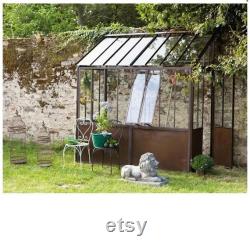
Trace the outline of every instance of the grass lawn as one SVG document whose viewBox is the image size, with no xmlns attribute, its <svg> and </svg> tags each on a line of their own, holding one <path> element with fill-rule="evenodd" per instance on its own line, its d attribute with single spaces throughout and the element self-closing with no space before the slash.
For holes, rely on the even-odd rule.
<svg viewBox="0 0 250 250">
<path fill-rule="evenodd" d="M 247 192 L 247 173 L 246 169 L 239 168 L 227 169 L 221 166 L 216 167 L 203 177 L 198 176 L 194 173 L 188 173 L 160 170 L 159 174 L 169 178 L 169 184 L 161 187 L 155 187 L 130 183 L 125 182 L 120 180 L 120 172 L 117 166 L 113 168 L 113 175 L 110 175 L 110 170 L 108 166 L 103 168 L 96 164 L 92 173 L 91 166 L 85 163 L 81 166 L 73 163 L 73 153 L 68 151 L 66 158 L 66 163 L 64 169 L 62 166 L 62 151 L 57 148 L 54 156 L 53 165 L 48 168 L 41 168 L 36 165 L 36 152 L 33 144 L 28 144 L 28 164 L 20 165 L 11 165 L 9 161 L 9 156 L 8 143 L 4 142 L 3 186 L 4 192 L 24 193 L 25 192 L 41 192 L 64 193 L 111 193 L 120 192 L 165 193 L 174 192 L 178 193 L 209 192 L 217 192 L 221 193 L 228 192 Z"/>
</svg>

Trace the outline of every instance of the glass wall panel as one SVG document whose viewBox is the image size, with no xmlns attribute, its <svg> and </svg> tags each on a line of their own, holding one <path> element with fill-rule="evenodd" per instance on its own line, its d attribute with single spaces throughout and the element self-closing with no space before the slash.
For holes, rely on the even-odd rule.
<svg viewBox="0 0 250 250">
<path fill-rule="evenodd" d="M 143 38 L 142 38 L 140 42 L 133 48 L 119 64 L 119 65 L 124 66 L 129 66 L 140 52 L 147 46 L 149 42 L 153 40 L 153 37 L 145 37 Z"/>
<path fill-rule="evenodd" d="M 158 71 L 159 72 L 155 72 L 151 75 L 147 85 L 143 103 L 142 107 L 142 111 L 140 119 L 140 123 L 151 124 L 153 120 L 156 103 L 159 91 L 160 85 L 160 72 Z"/>
<path fill-rule="evenodd" d="M 135 65 L 145 65 L 148 61 L 159 48 L 162 44 L 168 38 L 164 37 L 157 37 L 152 43 L 144 52 L 136 61 L 134 64 Z"/>
<path fill-rule="evenodd" d="M 202 78 L 201 76 L 199 82 L 195 83 L 194 84 L 194 97 L 193 114 L 193 128 L 201 128 L 202 126 L 202 108 L 203 102 L 202 104 L 203 98 L 202 80 Z"/>
<path fill-rule="evenodd" d="M 146 76 L 145 73 L 138 73 L 136 77 L 133 85 L 131 95 L 130 102 L 128 110 L 127 118 L 126 123 L 138 123 L 140 112 L 140 110 L 143 98 L 145 85 Z"/>
<path fill-rule="evenodd" d="M 102 55 L 91 65 L 102 65 L 117 51 L 128 39 L 129 38 L 118 38 Z"/>
<path fill-rule="evenodd" d="M 93 119 L 95 120 L 98 114 L 99 114 L 100 108 L 100 103 L 104 101 L 104 70 L 93 70 L 93 98 L 92 96 L 93 104 Z"/>
<path fill-rule="evenodd" d="M 88 54 L 77 64 L 85 66 L 84 65 L 88 66 L 89 65 L 109 46 L 117 39 L 115 38 L 106 38 L 103 40 Z"/>
<path fill-rule="evenodd" d="M 117 120 L 118 110 L 118 101 L 117 97 L 119 86 L 118 88 L 118 83 L 117 79 L 118 75 L 118 70 L 108 70 L 107 73 L 108 74 L 107 81 L 107 88 L 108 92 L 107 94 L 108 110 L 108 116 L 110 120 Z"/>
<path fill-rule="evenodd" d="M 188 119 L 189 97 L 189 84 L 184 80 L 180 80 L 176 78 L 175 71 L 163 70 L 161 77 L 161 84 L 160 93 L 159 97 L 160 101 L 156 107 L 153 123 L 154 126 L 158 126 L 159 122 L 159 115 L 160 117 L 160 127 L 175 128 L 188 128 Z"/>
<path fill-rule="evenodd" d="M 127 43 L 113 55 L 105 65 L 111 66 L 113 65 L 117 65 L 118 63 L 129 51 L 140 39 L 140 38 L 136 37 L 138 38 L 130 38 L 129 41 L 125 42 Z"/>
<path fill-rule="evenodd" d="M 90 117 L 91 101 L 91 70 L 81 70 L 80 73 L 80 117 L 88 118 Z"/>
<path fill-rule="evenodd" d="M 118 120 L 124 124 L 126 123 L 127 116 L 130 98 L 131 91 L 136 74 L 136 72 L 135 70 L 127 69 L 123 69 L 119 70 L 119 81 L 118 92 L 119 96 L 118 101 Z"/>
</svg>

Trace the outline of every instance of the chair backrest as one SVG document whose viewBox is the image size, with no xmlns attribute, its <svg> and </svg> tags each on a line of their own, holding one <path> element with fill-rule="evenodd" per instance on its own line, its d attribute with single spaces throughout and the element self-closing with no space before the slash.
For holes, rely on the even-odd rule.
<svg viewBox="0 0 250 250">
<path fill-rule="evenodd" d="M 116 130 L 113 134 L 112 132 L 112 137 L 118 141 L 118 143 L 119 143 L 123 135 L 123 129 L 122 122 L 117 120 L 111 120 L 112 126 L 117 128 L 116 129 Z"/>
<path fill-rule="evenodd" d="M 76 121 L 76 135 L 77 139 L 81 141 L 85 141 L 89 143 L 91 138 L 91 134 L 93 131 L 93 123 L 91 119 L 83 118 L 77 118 Z"/>
</svg>

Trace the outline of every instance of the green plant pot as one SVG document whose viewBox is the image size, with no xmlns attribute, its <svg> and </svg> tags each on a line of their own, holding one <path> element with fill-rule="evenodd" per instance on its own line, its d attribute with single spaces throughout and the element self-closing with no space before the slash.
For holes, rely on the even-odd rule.
<svg viewBox="0 0 250 250">
<path fill-rule="evenodd" d="M 95 148 L 103 148 L 105 143 L 112 135 L 112 133 L 92 133 L 92 138 L 93 144 Z"/>
</svg>

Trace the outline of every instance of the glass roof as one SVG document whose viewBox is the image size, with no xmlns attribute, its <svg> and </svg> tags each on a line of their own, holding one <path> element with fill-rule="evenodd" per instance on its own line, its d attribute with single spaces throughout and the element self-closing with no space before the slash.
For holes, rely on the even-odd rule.
<svg viewBox="0 0 250 250">
<path fill-rule="evenodd" d="M 212 40 L 211 36 L 201 37 L 188 32 L 161 32 L 163 33 L 149 34 L 126 34 L 108 35 L 91 50 L 78 62 L 77 66 L 92 66 L 96 67 L 109 66 L 121 67 L 132 66 L 165 66 L 165 67 L 189 65 L 193 62 L 200 59 L 202 55 L 208 48 Z"/>
</svg>

